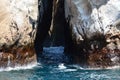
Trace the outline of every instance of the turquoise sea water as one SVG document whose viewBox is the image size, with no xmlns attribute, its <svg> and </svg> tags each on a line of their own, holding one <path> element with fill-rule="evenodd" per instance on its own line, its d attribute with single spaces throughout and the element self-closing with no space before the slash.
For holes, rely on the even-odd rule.
<svg viewBox="0 0 120 80">
<path fill-rule="evenodd" d="M 25 67 L 24 65 L 24 69 L 19 69 L 18 67 L 14 70 L 7 68 L 10 70 L 2 71 L 0 73 L 0 80 L 120 80 L 120 68 L 116 68 L 102 69 L 89 69 L 83 68 L 75 64 L 69 63 L 67 63 L 68 58 L 67 57 L 63 55 L 63 52 L 64 48 L 62 47 L 51 47 L 49 48 L 44 48 L 43 56 L 39 59 L 39 63 L 36 66 L 32 67 L 32 65 L 27 66 Z M 30 69 L 27 69 L 28 68 Z"/>
</svg>

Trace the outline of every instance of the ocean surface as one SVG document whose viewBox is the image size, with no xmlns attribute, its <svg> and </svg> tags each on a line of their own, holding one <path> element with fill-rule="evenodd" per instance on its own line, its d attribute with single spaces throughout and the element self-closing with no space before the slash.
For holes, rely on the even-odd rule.
<svg viewBox="0 0 120 80">
<path fill-rule="evenodd" d="M 92 69 L 84 68 L 80 67 L 80 65 L 73 64 L 69 62 L 69 58 L 67 57 L 63 54 L 64 48 L 64 47 L 59 46 L 61 47 L 54 47 L 44 48 L 43 54 L 39 60 L 38 64 L 32 64 L 25 66 L 21 67 L 17 66 L 16 68 L 12 68 L 0 69 L 0 80 L 120 80 L 120 68 L 118 67 L 114 67 L 106 69 Z"/>
</svg>

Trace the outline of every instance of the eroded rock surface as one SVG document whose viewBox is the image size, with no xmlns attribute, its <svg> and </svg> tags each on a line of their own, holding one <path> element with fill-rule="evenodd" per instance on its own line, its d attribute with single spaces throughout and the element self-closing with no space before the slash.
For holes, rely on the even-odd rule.
<svg viewBox="0 0 120 80">
<path fill-rule="evenodd" d="M 20 65 L 24 65 L 32 62 L 36 62 L 36 57 L 34 49 L 34 39 L 36 31 L 37 18 L 38 14 L 38 1 L 36 0 L 20 0 L 22 1 L 16 0 L 0 0 L 1 4 L 0 2 L 0 66 L 4 66 L 5 67 L 10 66 L 14 66 L 18 64 Z"/>
<path fill-rule="evenodd" d="M 119 65 L 120 61 L 120 9 L 119 4 L 120 6 L 120 1 L 118 0 L 65 0 L 65 13 L 66 19 L 69 24 L 71 31 L 72 34 L 71 35 L 74 45 L 73 44 L 74 48 L 73 49 L 76 53 L 77 51 L 76 55 L 78 60 L 77 61 L 81 63 L 82 61 L 83 63 L 85 62 L 89 65 L 93 67 L 104 67 L 116 65 Z"/>
</svg>

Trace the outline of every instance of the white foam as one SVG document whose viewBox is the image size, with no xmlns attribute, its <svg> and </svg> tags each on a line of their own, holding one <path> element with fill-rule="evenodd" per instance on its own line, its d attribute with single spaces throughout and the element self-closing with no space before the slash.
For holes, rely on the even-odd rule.
<svg viewBox="0 0 120 80">
<path fill-rule="evenodd" d="M 105 69 L 120 69 L 120 64 L 119 66 L 108 67 Z"/>
<path fill-rule="evenodd" d="M 26 65 L 22 65 L 24 66 L 17 65 L 14 67 L 9 67 L 5 68 L 1 67 L 0 70 L 0 72 L 5 71 L 20 70 L 31 69 L 38 65 L 36 62 Z"/>
<path fill-rule="evenodd" d="M 71 66 L 81 70 L 97 70 L 110 69 L 120 69 L 120 65 L 118 65 L 110 67 L 104 67 L 106 68 L 100 67 L 95 67 L 97 68 L 93 67 L 95 68 L 89 67 L 87 67 L 85 68 L 78 65 L 73 65 Z"/>
<path fill-rule="evenodd" d="M 77 69 L 65 69 L 64 72 L 70 72 L 77 71 Z"/>
<path fill-rule="evenodd" d="M 100 80 L 102 78 L 109 80 L 111 80 L 111 78 L 105 74 L 103 74 L 91 73 L 90 75 L 90 79 L 95 79 Z"/>
<path fill-rule="evenodd" d="M 104 67 L 94 68 L 86 68 L 83 70 L 100 70 L 107 69 L 105 70 L 110 69 L 120 69 L 120 65 L 116 65 L 114 66 L 108 67 L 102 68 Z"/>
<path fill-rule="evenodd" d="M 67 67 L 63 64 L 65 63 L 62 63 L 58 65 L 58 68 L 61 69 L 66 69 Z"/>
</svg>

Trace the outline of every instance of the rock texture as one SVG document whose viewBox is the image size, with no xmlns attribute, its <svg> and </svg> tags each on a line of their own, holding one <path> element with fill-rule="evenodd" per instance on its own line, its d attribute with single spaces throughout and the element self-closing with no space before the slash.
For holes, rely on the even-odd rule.
<svg viewBox="0 0 120 80">
<path fill-rule="evenodd" d="M 0 0 L 1 4 L 0 2 L 0 67 L 4 66 L 5 67 L 9 66 L 22 65 L 27 64 L 31 62 L 36 62 L 36 57 L 34 49 L 34 39 L 36 31 L 36 27 L 38 12 L 38 1 L 36 0 L 20 0 L 22 1 L 16 0 Z"/>
<path fill-rule="evenodd" d="M 74 44 L 73 45 L 73 51 L 77 52 L 75 57 L 77 57 L 77 61 L 81 63 L 82 61 L 83 63 L 85 62 L 89 65 L 93 67 L 104 67 L 116 65 L 120 65 L 120 9 L 119 4 L 120 6 L 120 1 L 118 0 L 65 0 L 65 16 L 68 23 L 69 23 L 71 34 L 72 39 Z"/>
</svg>

